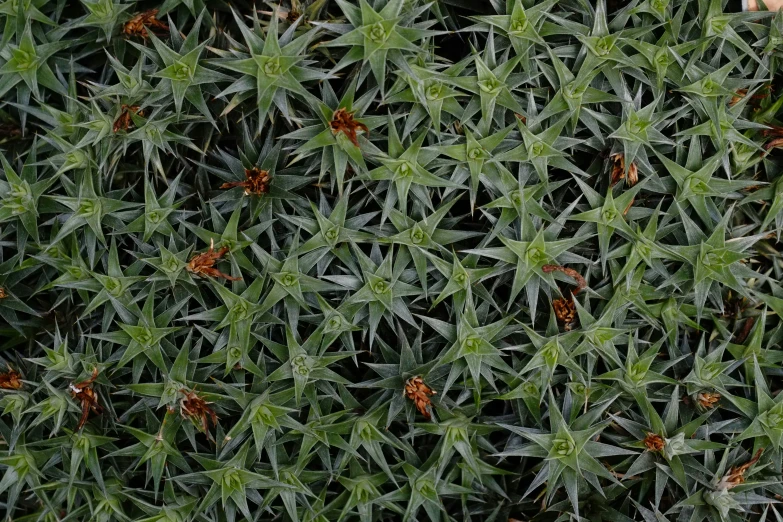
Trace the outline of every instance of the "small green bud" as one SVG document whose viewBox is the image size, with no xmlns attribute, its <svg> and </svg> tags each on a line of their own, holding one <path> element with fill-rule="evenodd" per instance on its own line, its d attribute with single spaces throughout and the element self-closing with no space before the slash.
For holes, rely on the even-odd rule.
<svg viewBox="0 0 783 522">
<path fill-rule="evenodd" d="M 427 99 L 432 101 L 440 99 L 442 95 L 443 89 L 443 85 L 439 83 L 435 83 L 430 85 L 430 86 L 426 88 L 425 95 Z"/>
<path fill-rule="evenodd" d="M 544 152 L 545 148 L 545 144 L 540 141 L 535 141 L 529 148 L 529 157 L 534 158 L 541 156 Z"/>
<path fill-rule="evenodd" d="M 510 33 L 521 33 L 525 31 L 529 26 L 529 22 L 526 16 L 522 15 L 512 20 L 510 24 Z"/>
<path fill-rule="evenodd" d="M 178 80 L 186 80 L 191 79 L 193 72 L 190 67 L 186 64 L 181 62 L 176 62 L 173 68 L 174 74 Z"/>
<path fill-rule="evenodd" d="M 368 36 L 370 40 L 377 44 L 382 44 L 386 40 L 388 36 L 382 22 L 377 22 L 372 25 L 368 33 Z"/>
<path fill-rule="evenodd" d="M 569 439 L 555 439 L 553 442 L 553 446 L 552 450 L 553 456 L 562 458 L 573 454 L 576 448 L 573 441 Z"/>
<path fill-rule="evenodd" d="M 325 238 L 330 241 L 333 241 L 339 238 L 339 231 L 338 227 L 332 227 L 327 230 L 324 234 Z"/>
<path fill-rule="evenodd" d="M 483 151 L 480 147 L 476 147 L 471 149 L 469 149 L 467 154 L 468 158 L 474 160 L 479 159 L 483 157 Z"/>
<path fill-rule="evenodd" d="M 295 285 L 298 281 L 298 277 L 294 274 L 290 273 L 282 273 L 280 280 L 282 285 L 287 287 L 291 287 Z"/>
<path fill-rule="evenodd" d="M 417 227 L 410 231 L 410 238 L 412 243 L 417 244 L 421 244 L 425 239 L 425 233 L 419 228 Z"/>
</svg>

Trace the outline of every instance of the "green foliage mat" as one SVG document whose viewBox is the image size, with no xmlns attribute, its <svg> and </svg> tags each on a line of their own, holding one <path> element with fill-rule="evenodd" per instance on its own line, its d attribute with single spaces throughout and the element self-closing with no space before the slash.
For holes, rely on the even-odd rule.
<svg viewBox="0 0 783 522">
<path fill-rule="evenodd" d="M 781 162 L 783 13 L 725 13 L 720 0 L 298 0 L 280 5 L 218 0 L 2 0 L 0 18 L 0 517 L 18 522 L 451 521 L 780 521 L 783 490 L 783 287 L 783 171 Z"/>
</svg>

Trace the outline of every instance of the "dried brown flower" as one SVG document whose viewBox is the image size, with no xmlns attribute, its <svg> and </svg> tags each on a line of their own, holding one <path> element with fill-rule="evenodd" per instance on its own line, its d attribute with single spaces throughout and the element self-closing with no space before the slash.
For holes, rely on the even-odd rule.
<svg viewBox="0 0 783 522">
<path fill-rule="evenodd" d="M 573 296 L 569 297 L 563 297 L 553 300 L 552 304 L 557 320 L 562 323 L 566 331 L 571 331 L 576 320 L 576 310 Z"/>
<path fill-rule="evenodd" d="M 729 471 L 721 480 L 717 485 L 717 489 L 722 490 L 726 490 L 731 489 L 744 483 L 745 479 L 744 474 L 749 468 L 759 460 L 764 450 L 762 447 L 756 453 L 751 460 L 738 467 L 732 467 Z"/>
<path fill-rule="evenodd" d="M 697 394 L 696 399 L 700 406 L 704 408 L 709 409 L 714 408 L 715 406 L 721 398 L 721 396 L 719 393 L 707 392 L 701 392 Z"/>
<path fill-rule="evenodd" d="M 168 31 L 169 27 L 166 23 L 159 21 L 156 17 L 158 11 L 157 9 L 153 9 L 136 14 L 132 19 L 124 24 L 123 31 L 126 36 L 139 36 L 146 39 L 148 35 L 147 28 L 154 30 L 164 31 Z"/>
<path fill-rule="evenodd" d="M 9 371 L 5 373 L 0 374 L 0 388 L 4 389 L 13 390 L 17 390 L 22 388 L 23 384 L 21 378 L 21 374 L 17 372 L 9 367 Z"/>
<path fill-rule="evenodd" d="M 566 331 L 570 331 L 576 320 L 576 306 L 574 300 L 574 295 L 578 293 L 587 286 L 586 280 L 574 269 L 558 265 L 543 265 L 541 271 L 548 273 L 559 271 L 573 278 L 577 283 L 577 287 L 567 296 L 555 299 L 552 303 L 557 320 L 562 323 Z"/>
<path fill-rule="evenodd" d="M 189 272 L 202 276 L 209 276 L 217 278 L 223 278 L 232 281 L 237 281 L 243 278 L 233 277 L 222 272 L 216 268 L 214 268 L 214 264 L 228 252 L 229 248 L 224 246 L 219 251 L 214 251 L 214 241 L 212 240 L 208 251 L 194 256 L 189 262 L 186 268 Z"/>
<path fill-rule="evenodd" d="M 76 429 L 78 432 L 85 424 L 91 410 L 97 414 L 102 413 L 103 409 L 98 402 L 98 398 L 93 389 L 93 384 L 99 374 L 99 370 L 95 368 L 90 378 L 77 384 L 71 384 L 69 388 L 72 397 L 79 402 L 82 410 L 82 414 Z"/>
<path fill-rule="evenodd" d="M 332 120 L 330 123 L 330 128 L 335 135 L 341 132 L 347 136 L 354 145 L 359 146 L 357 135 L 357 131 L 361 130 L 368 134 L 369 134 L 369 130 L 366 125 L 354 119 L 353 114 L 348 112 L 343 108 L 341 108 L 334 112 Z"/>
<path fill-rule="evenodd" d="M 426 385 L 420 376 L 416 376 L 406 381 L 403 394 L 409 399 L 412 400 L 420 413 L 427 419 L 431 419 L 431 414 L 428 408 L 431 404 L 430 396 L 437 394 L 428 385 Z"/>
<path fill-rule="evenodd" d="M 271 181 L 271 177 L 268 171 L 259 169 L 258 167 L 254 167 L 251 169 L 245 169 L 246 181 L 236 182 L 228 182 L 221 185 L 220 189 L 228 189 L 240 186 L 245 188 L 245 195 L 262 195 L 269 192 Z"/>
<path fill-rule="evenodd" d="M 189 391 L 185 389 L 179 390 L 184 396 L 180 401 L 180 412 L 183 418 L 190 418 L 193 423 L 200 428 L 201 431 L 206 434 L 209 439 L 213 440 L 209 430 L 209 421 L 211 420 L 212 425 L 216 427 L 218 418 L 214 410 L 208 406 L 212 403 L 205 400 L 194 391 Z"/>
<path fill-rule="evenodd" d="M 526 117 L 518 113 L 515 113 L 516 118 L 518 118 L 522 123 L 526 124 L 527 120 Z"/>
<path fill-rule="evenodd" d="M 615 185 L 622 179 L 626 178 L 625 166 L 626 168 L 624 155 L 620 153 L 617 153 L 610 156 L 613 161 L 611 175 L 611 186 Z M 638 169 L 636 163 L 632 163 L 628 166 L 627 181 L 630 186 L 635 185 L 638 181 Z"/>
<path fill-rule="evenodd" d="M 4 299 L 8 297 L 8 295 L 5 289 L 6 288 L 0 287 L 0 299 Z"/>
<path fill-rule="evenodd" d="M 665 440 L 660 436 L 656 434 L 648 432 L 647 435 L 643 441 L 644 444 L 649 451 L 662 451 L 665 446 Z"/>
<path fill-rule="evenodd" d="M 294 9 L 293 9 L 289 11 L 288 12 L 286 16 L 286 21 L 292 24 L 296 22 L 302 15 L 298 10 Z"/>
<path fill-rule="evenodd" d="M 113 132 L 116 133 L 121 129 L 127 131 L 132 124 L 132 113 L 142 117 L 144 116 L 144 111 L 137 105 L 130 106 L 125 104 L 123 104 L 121 108 L 121 112 L 119 116 L 115 121 L 113 127 Z"/>
</svg>

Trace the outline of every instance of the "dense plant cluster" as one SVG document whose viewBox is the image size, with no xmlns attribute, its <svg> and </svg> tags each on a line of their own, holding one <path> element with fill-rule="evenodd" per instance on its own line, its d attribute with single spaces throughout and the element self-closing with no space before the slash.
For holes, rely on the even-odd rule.
<svg viewBox="0 0 783 522">
<path fill-rule="evenodd" d="M 780 232 L 783 228 L 782 101 L 783 14 L 725 14 L 720 0 L 303 0 L 263 4 L 214 0 L 5 0 L 0 4 L 0 516 L 15 521 L 165 522 L 455 520 L 725 521 L 781 520 L 783 433 L 783 300 Z"/>
</svg>

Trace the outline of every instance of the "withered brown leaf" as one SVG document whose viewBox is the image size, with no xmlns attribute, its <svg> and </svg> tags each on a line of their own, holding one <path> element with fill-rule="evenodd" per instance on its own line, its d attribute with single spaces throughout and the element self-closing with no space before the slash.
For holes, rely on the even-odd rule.
<svg viewBox="0 0 783 522">
<path fill-rule="evenodd" d="M 97 395 L 93 389 L 93 384 L 99 373 L 98 368 L 95 368 L 90 378 L 77 384 L 71 384 L 69 388 L 72 398 L 80 403 L 82 414 L 77 427 L 76 431 L 81 430 L 85 424 L 91 410 L 97 414 L 103 413 L 103 407 L 99 404 Z"/>
<path fill-rule="evenodd" d="M 251 169 L 245 169 L 246 181 L 236 182 L 228 182 L 221 185 L 220 189 L 228 189 L 236 187 L 244 187 L 246 195 L 262 195 L 268 193 L 270 189 L 271 177 L 268 171 L 259 169 L 258 167 L 254 167 Z"/>
<path fill-rule="evenodd" d="M 212 240 L 208 251 L 194 256 L 189 262 L 186 268 L 189 272 L 202 276 L 209 276 L 217 278 L 223 278 L 232 281 L 237 281 L 243 279 L 240 277 L 233 277 L 220 271 L 219 269 L 214 268 L 214 264 L 228 252 L 229 248 L 224 246 L 218 251 L 214 251 L 214 240 Z"/>
<path fill-rule="evenodd" d="M 333 117 L 330 123 L 330 128 L 335 135 L 341 132 L 345 134 L 355 146 L 359 146 L 357 135 L 357 131 L 361 130 L 367 134 L 369 134 L 369 130 L 366 125 L 354 119 L 353 114 L 348 112 L 343 108 L 341 108 L 334 112 Z"/>
<path fill-rule="evenodd" d="M 761 134 L 765 137 L 772 138 L 771 140 L 764 145 L 764 147 L 767 152 L 773 148 L 777 148 L 783 146 L 783 127 L 775 125 L 767 125 L 771 128 L 763 130 Z"/>
<path fill-rule="evenodd" d="M 752 317 L 748 317 L 744 323 L 741 331 L 736 334 L 732 342 L 736 344 L 743 344 L 747 338 L 756 320 Z"/>
<path fill-rule="evenodd" d="M 760 89 L 759 92 L 751 96 L 751 102 L 757 102 L 753 105 L 758 105 L 758 101 L 766 98 L 770 96 L 773 90 L 771 84 L 767 84 Z M 747 96 L 748 90 L 747 88 L 737 89 L 732 97 L 729 103 L 730 107 L 734 106 Z"/>
<path fill-rule="evenodd" d="M 756 453 L 751 460 L 740 466 L 737 466 L 730 468 L 729 472 L 725 475 L 717 485 L 717 489 L 722 489 L 726 490 L 731 489 L 744 483 L 745 481 L 745 474 L 749 468 L 759 460 L 764 450 L 762 447 Z"/>
<path fill-rule="evenodd" d="M 430 397 L 437 393 L 425 384 L 421 376 L 416 376 L 407 380 L 404 387 L 404 395 L 409 399 L 413 401 L 418 411 L 427 419 L 431 419 L 431 415 L 430 408 L 432 404 Z"/>
</svg>

